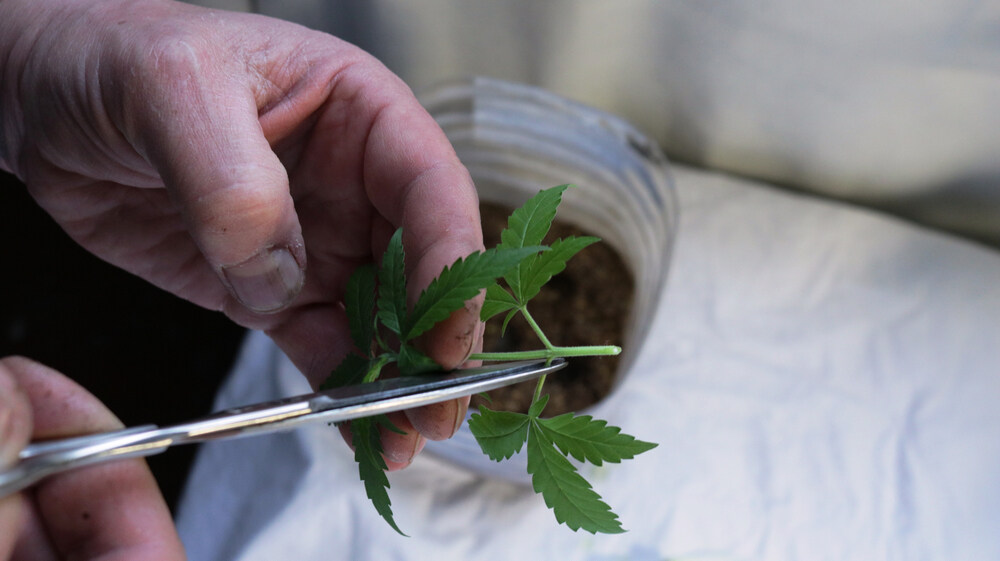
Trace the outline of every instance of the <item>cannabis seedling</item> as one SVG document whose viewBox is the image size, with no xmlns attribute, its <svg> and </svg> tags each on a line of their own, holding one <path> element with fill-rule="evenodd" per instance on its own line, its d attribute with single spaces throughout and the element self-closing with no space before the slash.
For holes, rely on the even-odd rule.
<svg viewBox="0 0 1000 561">
<path fill-rule="evenodd" d="M 563 271 L 569 258 L 599 239 L 588 236 L 572 236 L 554 241 L 549 247 L 542 245 L 568 184 L 541 191 L 512 214 L 497 246 L 456 261 L 426 288 L 411 311 L 407 309 L 401 229 L 393 235 L 377 272 L 373 265 L 360 266 L 349 279 L 345 301 L 352 339 L 358 353 L 348 355 L 322 386 L 328 388 L 376 380 L 385 366 L 395 362 L 402 376 L 438 369 L 437 365 L 414 347 L 411 342 L 486 288 L 486 297 L 481 314 L 483 322 L 504 313 L 502 332 L 517 313 L 524 317 L 544 347 L 539 350 L 472 354 L 471 360 L 498 361 L 619 354 L 619 346 L 560 347 L 551 343 L 527 309 L 528 303 L 553 276 Z M 543 393 L 544 376 L 538 381 L 528 413 L 497 411 L 484 407 L 470 417 L 469 427 L 484 453 L 497 462 L 510 458 L 526 446 L 528 471 L 531 475 L 533 488 L 553 511 L 558 522 L 594 533 L 619 533 L 624 531 L 617 516 L 578 472 L 567 456 L 599 466 L 604 462 L 617 463 L 654 448 L 656 444 L 643 442 L 592 416 L 569 413 L 551 418 L 541 417 L 549 397 Z M 384 415 L 352 421 L 350 429 L 360 476 L 377 511 L 398 532 L 387 491 L 389 486 L 379 433 L 379 425 L 398 431 Z M 393 347 L 388 344 L 389 334 L 399 343 Z"/>
</svg>

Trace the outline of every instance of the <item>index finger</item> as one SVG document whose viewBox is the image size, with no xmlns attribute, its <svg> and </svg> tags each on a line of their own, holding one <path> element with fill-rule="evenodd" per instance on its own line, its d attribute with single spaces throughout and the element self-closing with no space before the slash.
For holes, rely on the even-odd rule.
<svg viewBox="0 0 1000 561">
<path fill-rule="evenodd" d="M 467 169 L 462 165 L 442 130 L 400 80 L 391 80 L 400 91 L 393 92 L 391 88 L 381 88 L 363 101 L 375 110 L 364 152 L 364 182 L 369 197 L 377 211 L 394 226 L 403 228 L 403 243 L 405 248 L 409 299 L 411 305 L 442 269 L 457 260 L 483 248 L 478 196 Z M 459 366 L 471 351 L 478 335 L 480 300 L 475 300 L 440 324 L 422 342 L 426 353 L 447 370 Z"/>
<path fill-rule="evenodd" d="M 407 89 L 404 93 L 390 91 L 394 103 L 378 95 L 369 99 L 369 103 L 385 103 L 372 124 L 365 149 L 365 182 L 369 197 L 378 211 L 393 224 L 403 228 L 403 243 L 407 253 L 408 298 L 411 307 L 419 295 L 442 270 L 457 259 L 484 249 L 477 192 L 468 172 L 459 160 L 443 131 Z M 423 336 L 420 342 L 425 352 L 446 370 L 458 367 L 481 342 L 480 297 L 470 301 Z M 421 434 L 434 441 L 450 437 L 464 419 L 470 401 L 466 398 L 423 407 L 406 413 Z"/>
</svg>

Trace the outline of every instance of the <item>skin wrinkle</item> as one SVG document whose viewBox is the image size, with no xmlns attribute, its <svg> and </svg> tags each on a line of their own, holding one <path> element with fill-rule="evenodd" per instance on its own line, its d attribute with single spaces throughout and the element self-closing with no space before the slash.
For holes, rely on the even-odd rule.
<svg viewBox="0 0 1000 561">
<path fill-rule="evenodd" d="M 330 115 L 332 105 L 342 105 L 349 108 L 357 105 L 359 97 L 363 92 L 363 83 L 354 86 L 353 90 L 345 94 L 340 92 L 354 81 L 347 81 L 354 74 L 364 73 L 362 69 L 367 61 L 355 60 L 342 66 L 332 77 L 328 84 L 329 97 L 320 110 L 326 115 Z M 363 155 L 369 151 L 369 140 L 375 125 L 378 121 L 379 117 L 389 104 L 384 103 L 375 109 L 367 119 L 369 126 L 365 128 L 363 136 L 357 144 L 362 147 Z M 359 161 L 359 171 L 358 175 L 367 186 L 367 179 L 364 175 L 366 160 L 364 156 Z M 339 113 L 344 116 L 344 123 L 337 128 L 349 129 L 346 123 L 351 116 L 351 111 L 343 111 Z M 313 133 L 318 136 L 329 128 L 318 123 Z M 321 123 L 326 123 L 328 119 L 322 119 Z"/>
<path fill-rule="evenodd" d="M 308 91 L 311 86 L 302 82 L 285 92 L 284 98 L 268 106 L 266 111 L 257 113 L 260 126 L 270 146 L 286 169 L 298 169 L 301 157 L 305 149 L 304 139 L 314 136 L 317 125 L 320 121 L 322 107 L 310 109 L 306 106 L 306 101 L 294 102 L 294 95 L 304 91 Z M 302 117 L 297 125 L 281 127 L 277 123 L 284 121 L 295 122 L 294 114 L 309 113 Z M 326 83 L 321 94 L 326 99 L 330 94 L 331 82 Z M 297 202 L 300 195 L 299 190 L 292 190 L 292 196 Z M 301 97 L 308 97 L 304 93 Z"/>
<path fill-rule="evenodd" d="M 190 235 L 182 223 L 176 220 L 178 214 L 164 191 L 139 190 L 135 191 L 112 191 L 120 194 L 122 200 L 115 200 L 116 205 L 127 204 L 130 209 L 136 212 L 144 212 L 151 208 L 159 208 L 161 212 L 143 220 L 151 229 L 161 231 L 160 236 L 150 238 L 149 243 L 133 248 L 120 247 L 120 251 L 108 256 L 115 260 L 128 260 L 134 255 L 148 254 L 161 251 L 165 254 L 170 254 L 167 248 L 190 243 Z M 63 219 L 64 227 L 74 240 L 83 243 L 99 237 L 100 233 L 119 220 L 121 206 L 112 205 L 101 213 L 81 220 Z M 154 285 L 165 288 L 178 280 L 187 279 L 179 288 L 185 290 L 198 283 L 200 279 L 187 277 L 184 272 L 193 269 L 203 269 L 208 273 L 212 272 L 199 254 L 191 253 L 182 261 L 171 265 L 169 269 L 177 271 L 176 275 L 162 282 L 152 281 Z M 194 301 L 199 305 L 208 309 L 221 311 L 228 293 L 220 287 L 215 291 L 215 295 Z M 155 270 L 164 270 L 163 263 L 149 263 L 146 268 L 136 268 L 133 273 L 142 276 Z M 144 199 L 140 203 L 133 199 Z M 96 197 L 101 200 L 107 197 Z"/>
<path fill-rule="evenodd" d="M 132 189 L 122 190 L 118 188 L 118 182 L 112 179 L 95 179 L 66 170 L 54 168 L 49 168 L 46 172 L 46 183 L 42 185 L 32 184 L 26 185 L 33 197 L 55 199 L 65 195 L 70 195 L 77 201 L 84 203 L 88 207 L 95 207 L 99 209 L 96 213 L 105 209 L 110 209 L 126 200 L 131 196 L 138 196 L 138 192 L 147 193 L 156 193 L 158 189 Z M 51 206 L 52 212 L 57 212 L 61 209 L 67 219 L 80 215 L 80 210 L 75 203 L 68 203 L 63 207 Z M 104 187 L 100 194 L 95 194 L 95 187 Z M 50 196 L 46 197 L 46 193 L 52 193 L 59 196 Z"/>
<path fill-rule="evenodd" d="M 4 165 L 13 173 L 22 180 L 26 180 L 24 148 L 26 144 L 25 139 L 27 135 L 26 118 L 23 106 L 17 104 L 17 100 L 27 97 L 28 92 L 24 92 L 25 76 L 28 66 L 27 62 L 41 40 L 40 30 L 44 22 L 51 24 L 46 18 L 35 17 L 28 20 L 32 23 L 26 28 L 21 28 L 15 33 L 6 33 L 7 36 L 17 37 L 13 46 L 9 49 L 2 49 L 10 54 L 4 62 L 4 69 L 17 69 L 12 71 L 13 76 L 5 73 L 4 84 L 10 84 L 9 89 L 17 93 L 8 96 L 4 95 L 3 99 L 9 99 L 14 108 L 3 111 L 4 122 L 10 122 L 16 131 L 7 149 L 14 151 L 10 154 L 5 150 L 0 156 L 5 158 Z M 23 57 L 25 61 L 20 64 L 10 61 L 18 58 L 19 51 L 23 52 Z M 20 136 L 20 142 L 16 141 Z"/>
<path fill-rule="evenodd" d="M 101 91 L 100 80 L 102 61 L 101 57 L 92 55 L 87 57 L 83 64 L 78 65 L 79 80 L 85 84 L 82 93 L 81 105 L 90 110 L 81 116 L 104 142 L 89 143 L 100 155 L 103 159 L 117 163 L 122 170 L 130 170 L 135 167 L 123 161 L 118 154 L 127 154 L 131 152 L 125 139 L 115 127 L 106 111 Z"/>
<path fill-rule="evenodd" d="M 197 81 L 201 87 L 192 84 L 201 74 L 200 52 L 192 45 L 197 39 L 190 39 L 191 32 L 177 32 L 173 34 L 169 30 L 177 25 L 168 25 L 166 30 L 160 31 L 145 41 L 147 54 L 141 59 L 133 62 L 141 69 L 135 82 L 139 84 L 166 84 L 169 89 L 182 94 L 153 91 L 137 96 L 139 102 L 146 105 L 144 111 L 127 107 L 132 98 L 124 97 L 124 114 L 148 115 L 149 110 L 153 112 L 152 117 L 133 124 L 133 133 L 128 136 L 148 162 L 156 162 L 162 159 L 153 157 L 162 151 L 171 152 L 166 146 L 159 146 L 155 136 L 148 136 L 154 131 L 162 132 L 157 123 L 194 122 L 212 122 L 205 109 L 209 101 L 203 96 L 219 87 L 217 83 L 206 83 L 204 78 Z M 170 131 L 177 138 L 185 138 L 184 142 L 190 141 L 190 136 L 204 136 L 200 130 L 185 130 L 182 134 L 176 130 Z M 181 108 L 170 100 L 186 99 L 185 107 Z M 179 119 L 179 111 L 187 112 L 185 119 Z"/>
<path fill-rule="evenodd" d="M 59 219 L 65 229 L 75 240 L 82 241 L 98 238 L 107 228 L 120 220 L 123 207 L 129 209 L 130 214 L 140 213 L 149 230 L 161 230 L 164 226 L 174 235 L 188 236 L 185 228 L 175 220 L 179 214 L 164 191 L 102 189 L 97 193 L 100 185 L 91 184 L 74 188 L 91 196 L 87 204 L 78 204 L 66 209 L 43 205 L 45 210 Z M 131 253 L 143 253 L 161 244 L 158 240 L 150 240 L 150 244 L 131 251 Z M 82 213 L 83 208 L 92 208 L 91 213 Z"/>
<path fill-rule="evenodd" d="M 345 115 L 350 111 L 335 111 L 333 106 L 342 106 L 349 107 L 354 105 L 356 92 L 352 92 L 350 96 L 337 95 L 338 87 L 343 77 L 339 74 L 331 83 L 331 99 L 315 111 L 316 121 L 307 133 L 310 139 L 318 139 L 326 136 L 333 137 L 339 137 L 352 128 L 348 120 L 350 115 L 336 119 L 331 119 L 330 115 L 336 114 Z M 292 182 L 293 194 L 307 208 L 313 208 L 317 200 L 327 199 L 325 204 L 338 206 L 338 215 L 344 212 L 343 207 L 348 205 L 360 207 L 367 214 L 371 214 L 373 210 L 371 204 L 358 204 L 355 189 L 338 189 L 328 187 L 324 189 L 299 189 L 296 185 L 307 182 L 307 178 L 295 175 Z M 370 128 L 365 133 L 363 142 L 357 144 L 364 147 L 370 132 Z M 363 174 L 359 171 L 354 177 L 361 178 Z M 303 174 L 308 173 L 304 169 Z M 335 199 L 331 196 L 336 194 Z"/>
<path fill-rule="evenodd" d="M 147 34 L 140 37 L 133 30 L 139 28 L 139 23 L 132 26 L 119 25 L 104 38 L 105 52 L 110 53 L 113 59 L 117 61 L 117 67 L 127 69 L 126 73 L 110 73 L 104 76 L 103 87 L 106 96 L 111 102 L 110 106 L 120 109 L 110 117 L 118 130 L 141 159 L 151 169 L 149 151 L 145 144 L 143 135 L 139 131 L 145 130 L 144 124 L 137 121 L 135 117 L 144 115 L 146 111 L 139 111 L 133 102 L 133 96 L 143 101 L 157 92 L 145 92 L 149 73 L 146 61 L 152 56 L 147 52 L 153 48 Z M 161 120 L 160 109 L 153 105 L 147 105 L 144 109 L 154 111 Z M 131 14 L 122 14 L 122 23 L 137 18 Z M 120 95 L 121 92 L 136 92 L 136 96 Z M 151 33 L 164 33 L 157 25 Z M 144 14 L 139 16 L 146 20 L 151 19 Z M 149 29 L 149 21 L 141 29 Z M 136 47 L 135 44 L 144 45 L 145 49 Z"/>
<path fill-rule="evenodd" d="M 284 105 L 295 99 L 294 92 L 301 87 L 308 88 L 314 86 L 310 77 L 315 74 L 307 65 L 303 67 L 300 61 L 314 59 L 302 44 L 295 45 L 290 52 L 276 56 L 271 52 L 274 48 L 273 41 L 269 40 L 256 49 L 245 49 L 247 53 L 245 67 L 257 80 L 250 80 L 249 85 L 258 101 L 258 116 L 262 116 L 278 106 Z M 278 76 L 281 82 L 286 85 L 279 84 Z"/>
<path fill-rule="evenodd" d="M 119 156 L 120 163 L 132 172 L 132 184 L 137 187 L 146 188 L 160 188 L 164 187 L 162 179 L 152 166 L 148 160 L 135 146 L 130 140 L 122 115 L 117 115 L 112 112 L 106 112 L 109 128 L 113 129 L 116 137 L 121 140 L 121 150 L 129 156 Z M 124 82 L 115 70 L 115 64 L 100 64 L 96 71 L 96 79 L 99 92 L 94 98 L 108 100 L 109 107 L 123 107 L 125 100 L 121 98 L 119 92 L 128 91 Z M 105 33 L 101 43 L 108 49 L 110 33 Z M 134 78 L 137 71 L 134 66 L 129 66 L 129 75 Z M 112 55 L 112 60 L 117 61 L 118 55 Z"/>
<path fill-rule="evenodd" d="M 71 143 L 75 148 L 69 152 L 59 149 L 48 151 L 43 149 L 41 153 L 52 165 L 73 172 L 83 172 L 101 179 L 99 170 L 88 167 L 81 169 L 79 163 L 107 160 L 118 163 L 121 169 L 115 171 L 114 176 L 132 167 L 113 156 L 113 152 L 121 153 L 127 143 L 114 126 L 102 107 L 99 81 L 100 57 L 92 54 L 96 49 L 98 34 L 84 36 L 85 44 L 79 49 L 86 58 L 81 62 L 65 70 L 75 77 L 72 82 L 83 84 L 83 88 L 68 91 L 62 79 L 53 85 L 48 85 L 50 81 L 42 81 L 48 89 L 65 90 L 62 95 L 51 95 L 46 97 L 61 103 L 56 110 L 40 116 L 42 120 L 47 119 L 70 120 L 77 123 L 78 127 L 48 127 L 57 130 L 95 130 L 98 135 L 73 139 Z M 64 48 L 60 41 L 39 43 L 25 69 L 43 68 L 48 60 L 63 58 L 59 51 Z M 48 145 L 57 146 L 57 142 L 45 141 L 44 136 L 39 143 L 43 147 Z M 91 13 L 95 10 L 91 8 L 82 16 L 92 20 Z M 72 95 L 74 91 L 80 91 L 80 96 Z M 94 28 L 99 29 L 98 23 L 93 21 Z M 83 152 L 82 157 L 76 154 L 77 150 Z M 81 112 L 75 108 L 90 109 Z M 113 176 L 105 173 L 104 178 Z"/>
<path fill-rule="evenodd" d="M 201 226 L 203 234 L 251 234 L 258 230 L 261 224 L 281 224 L 276 218 L 284 214 L 285 193 L 277 191 L 262 191 L 259 187 L 259 181 L 254 178 L 256 174 L 251 170 L 241 169 L 232 173 L 232 176 L 241 178 L 232 180 L 222 187 L 214 188 L 209 192 L 187 201 L 187 212 L 196 217 L 198 222 L 210 227 Z M 225 213 L 218 213 L 220 206 L 218 199 L 224 199 L 228 202 Z M 274 232 L 262 237 L 269 239 L 274 238 Z M 268 171 L 262 166 L 261 171 Z"/>
<path fill-rule="evenodd" d="M 354 66 L 368 61 L 361 57 L 350 55 L 344 60 L 325 54 L 313 53 L 311 42 L 304 42 L 293 46 L 291 50 L 278 56 L 255 56 L 262 49 L 246 49 L 252 59 L 263 58 L 261 62 L 251 60 L 247 63 L 257 76 L 265 76 L 267 80 L 281 94 L 270 99 L 261 99 L 257 109 L 260 115 L 271 112 L 274 107 L 287 105 L 290 100 L 295 100 L 293 94 L 299 91 L 316 90 L 315 99 L 328 100 L 339 97 L 332 94 L 345 75 L 351 71 Z M 279 70 L 279 74 L 289 83 L 285 86 L 280 86 L 268 73 Z M 267 46 L 269 49 L 272 42 L 268 41 Z M 317 111 L 318 106 L 311 111 Z M 319 78 L 323 76 L 330 78 Z"/>
<path fill-rule="evenodd" d="M 400 80 L 368 55 L 334 38 L 262 17 L 202 12 L 200 8 L 173 3 L 105 1 L 91 7 L 100 26 L 64 11 L 57 24 L 68 30 L 59 42 L 46 42 L 46 48 L 61 48 L 59 60 L 71 60 L 69 49 L 79 45 L 92 51 L 98 64 L 60 73 L 55 60 L 32 72 L 63 101 L 59 106 L 82 118 L 65 120 L 73 135 L 52 132 L 43 145 L 19 146 L 32 167 L 31 192 L 68 232 L 94 254 L 192 302 L 224 313 L 243 326 L 266 331 L 315 384 L 346 351 L 339 343 L 348 342 L 346 317 L 340 304 L 349 274 L 358 263 L 377 260 L 372 251 L 390 223 L 405 220 L 420 258 L 421 279 L 410 286 L 412 295 L 436 269 L 476 243 L 472 224 L 448 228 L 447 220 L 474 221 L 468 206 L 472 186 L 440 131 Z M 290 308 L 267 317 L 241 307 L 214 274 L 219 262 L 241 261 L 240 248 L 278 247 L 299 230 L 309 243 L 305 284 Z M 274 178 L 290 181 L 280 225 L 271 224 L 270 195 L 259 196 L 250 182 L 234 186 L 230 179 L 267 172 Z M 432 338 L 434 353 L 448 358 L 467 349 L 469 326 L 462 320 Z M 97 145 L 74 174 L 52 166 L 48 155 L 71 152 L 74 134 Z M 233 251 L 207 262 L 198 251 L 227 236 L 235 238 Z M 233 210 L 201 209 L 221 203 L 230 195 L 247 212 L 246 222 L 225 220 Z M 252 231 L 245 222 L 266 223 L 272 239 L 242 240 Z M 437 433 L 450 431 L 455 409 L 428 422 Z M 266 177 L 260 181 L 264 193 L 286 190 Z M 399 196 L 415 208 L 405 217 Z M 433 237 L 455 236 L 450 244 L 439 244 Z M 30 124 L 55 129 L 52 119 Z M 462 212 L 440 202 L 455 200 Z M 286 243 L 305 251 L 298 239 Z M 414 440 L 406 440 L 406 452 L 413 451 Z M 297 218 L 290 210 L 297 206 L 304 211 Z M 243 159 L 253 163 L 224 168 Z M 39 91 L 41 82 L 22 87 Z M 161 81 L 159 70 L 174 74 Z M 171 188 L 156 179 L 161 172 Z"/>
<path fill-rule="evenodd" d="M 340 131 L 353 129 L 348 122 L 352 111 L 334 111 L 334 106 L 341 106 L 349 107 L 355 104 L 359 91 L 342 92 L 346 77 L 355 66 L 361 64 L 359 59 L 343 65 L 326 84 L 328 99 L 323 105 L 315 110 L 316 119 L 308 133 L 309 138 L 336 137 L 342 136 Z M 305 183 L 308 179 L 292 176 L 291 181 L 293 195 L 304 213 L 319 213 L 324 205 L 335 212 L 330 215 L 342 217 L 341 223 L 353 224 L 352 220 L 342 219 L 347 214 L 356 213 L 364 223 L 370 224 L 375 213 L 370 204 L 357 205 L 358 195 L 354 189 L 298 189 L 294 187 L 301 182 Z M 334 240 L 343 240 L 343 243 L 334 245 L 324 254 L 338 258 L 346 257 L 353 261 L 365 256 L 363 246 L 359 246 L 355 241 L 335 235 Z M 365 146 L 372 127 L 365 127 L 364 140 L 357 145 Z M 360 207 L 355 211 L 350 211 L 345 209 L 356 206 Z M 329 115 L 341 115 L 339 119 L 331 119 Z M 323 221 L 314 221 L 321 225 Z M 335 193 L 338 197 L 330 198 Z M 356 176 L 361 177 L 360 171 Z"/>
<path fill-rule="evenodd" d="M 127 172 L 131 185 L 141 188 L 163 188 L 162 181 L 149 164 L 132 146 L 114 120 L 111 114 L 106 111 L 105 95 L 103 86 L 104 66 L 101 57 L 95 57 L 89 76 L 87 91 L 90 111 L 97 123 L 95 128 L 104 132 L 103 137 L 109 145 L 102 144 L 101 157 L 118 164 L 119 168 Z"/>
</svg>

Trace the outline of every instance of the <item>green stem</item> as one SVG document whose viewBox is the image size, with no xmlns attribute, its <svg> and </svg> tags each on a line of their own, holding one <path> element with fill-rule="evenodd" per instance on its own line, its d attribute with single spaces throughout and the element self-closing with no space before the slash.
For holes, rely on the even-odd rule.
<svg viewBox="0 0 1000 561">
<path fill-rule="evenodd" d="M 563 358 L 568 357 L 595 356 L 612 356 L 620 354 L 621 348 L 617 346 L 609 345 L 607 346 L 592 346 L 558 347 L 554 346 L 550 348 L 525 351 L 491 352 L 475 353 L 469 356 L 469 360 L 496 361 L 509 361 Z"/>
<path fill-rule="evenodd" d="M 531 405 L 533 405 L 541 398 L 543 386 L 544 386 L 547 375 L 542 374 L 538 380 L 536 386 L 531 402 Z"/>
<path fill-rule="evenodd" d="M 388 354 L 384 354 L 379 356 L 375 362 L 370 364 L 369 368 L 362 380 L 363 383 L 368 383 L 376 380 L 379 376 L 382 368 L 392 360 L 392 357 Z"/>
<path fill-rule="evenodd" d="M 545 359 L 548 364 L 555 358 L 590 356 L 612 356 L 620 354 L 621 348 L 613 345 L 599 346 L 588 346 L 558 347 L 552 344 L 528 311 L 526 306 L 522 305 L 519 309 L 522 314 L 545 348 L 530 351 L 493 352 L 475 353 L 469 356 L 469 360 L 496 361 L 509 361 Z M 542 375 L 538 380 L 531 403 L 533 405 L 541 398 L 546 376 Z"/>
<path fill-rule="evenodd" d="M 553 349 L 555 348 L 535 321 L 529 312 L 526 305 L 521 305 L 520 311 L 546 349 Z"/>
</svg>

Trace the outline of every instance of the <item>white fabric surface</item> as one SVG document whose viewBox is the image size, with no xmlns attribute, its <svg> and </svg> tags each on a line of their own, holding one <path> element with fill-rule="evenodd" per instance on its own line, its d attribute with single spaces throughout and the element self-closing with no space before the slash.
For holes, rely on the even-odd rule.
<svg viewBox="0 0 1000 561">
<path fill-rule="evenodd" d="M 571 0 L 296 0 L 295 2 L 254 1 L 261 12 L 336 34 L 371 52 L 418 90 L 454 78 L 477 75 L 533 84 L 626 118 L 658 141 L 672 159 L 874 206 L 1000 245 L 1000 2 L 993 0 L 759 0 L 625 0 L 603 1 Z M 200 0 L 233 8 L 248 0 Z"/>
<path fill-rule="evenodd" d="M 178 517 L 179 528 L 193 561 L 237 560 L 542 559 L 603 561 L 616 559 L 883 560 L 1000 559 L 1000 269 L 1000 253 L 863 209 L 811 199 L 725 176 L 681 167 L 675 170 L 682 218 L 671 277 L 651 334 L 627 380 L 594 412 L 641 438 L 661 443 L 657 449 L 621 465 L 584 470 L 630 531 L 620 536 L 591 536 L 558 526 L 540 498 L 527 488 L 458 469 L 426 452 L 408 469 L 389 477 L 396 520 L 412 538 L 400 538 L 380 519 L 367 500 L 348 451 L 335 430 L 320 426 L 283 435 L 209 444 L 201 450 Z M 219 396 L 217 407 L 233 406 L 308 390 L 303 380 L 265 337 L 254 333 Z"/>
</svg>

